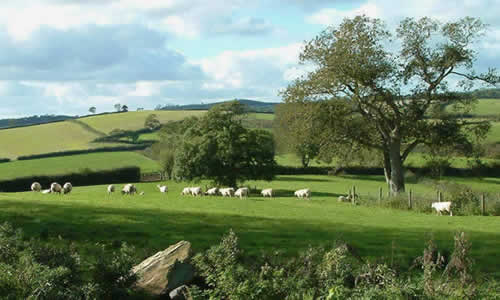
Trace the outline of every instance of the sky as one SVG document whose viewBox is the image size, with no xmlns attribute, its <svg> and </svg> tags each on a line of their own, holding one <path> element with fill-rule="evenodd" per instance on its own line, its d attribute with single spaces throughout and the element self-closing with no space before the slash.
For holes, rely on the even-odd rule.
<svg viewBox="0 0 500 300">
<path fill-rule="evenodd" d="M 444 22 L 467 16 L 478 17 L 489 26 L 485 36 L 475 45 L 479 55 L 476 63 L 478 71 L 484 71 L 489 67 L 500 67 L 500 0 L 423 0 L 415 1 L 381 0 L 366 1 L 358 0 L 0 0 L 0 118 L 50 114 L 86 115 L 90 106 L 95 106 L 98 112 L 113 111 L 115 103 L 126 104 L 132 111 L 138 108 L 153 109 L 156 105 L 202 103 L 238 98 L 280 102 L 279 92 L 293 80 L 307 71 L 307 67 L 298 63 L 303 43 L 313 38 L 328 26 L 338 25 L 344 18 L 362 14 L 382 19 L 392 31 L 403 18 L 429 16 Z"/>
</svg>

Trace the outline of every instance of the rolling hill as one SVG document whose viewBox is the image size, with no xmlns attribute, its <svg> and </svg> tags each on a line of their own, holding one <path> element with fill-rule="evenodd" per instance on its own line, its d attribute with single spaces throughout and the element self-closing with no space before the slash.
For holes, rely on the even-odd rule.
<svg viewBox="0 0 500 300">
<path fill-rule="evenodd" d="M 252 100 L 244 99 L 234 99 L 248 106 L 250 112 L 265 112 L 270 113 L 274 112 L 275 106 L 279 103 L 268 102 L 264 102 Z M 162 110 L 207 110 L 216 105 L 227 102 L 232 101 L 231 99 L 227 101 L 222 101 L 213 103 L 203 104 L 174 105 L 168 105 L 163 107 Z"/>
</svg>

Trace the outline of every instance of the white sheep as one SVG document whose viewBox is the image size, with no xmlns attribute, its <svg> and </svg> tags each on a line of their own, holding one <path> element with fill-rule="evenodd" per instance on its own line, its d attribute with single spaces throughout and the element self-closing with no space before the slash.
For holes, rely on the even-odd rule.
<svg viewBox="0 0 500 300">
<path fill-rule="evenodd" d="M 248 197 L 249 193 L 249 189 L 246 187 L 241 188 L 237 189 L 235 193 L 234 194 L 235 197 L 240 197 L 241 200 L 244 197 Z"/>
<path fill-rule="evenodd" d="M 269 189 L 264 189 L 261 191 L 261 195 L 264 197 L 269 196 L 269 197 L 273 197 L 273 189 L 271 188 L 267 188 Z"/>
<path fill-rule="evenodd" d="M 191 194 L 191 187 L 187 187 L 183 188 L 183 189 L 181 193 L 181 195 L 186 195 Z"/>
<path fill-rule="evenodd" d="M 164 193 L 168 192 L 168 187 L 165 185 L 157 185 L 157 188 L 161 191 L 159 192 Z"/>
<path fill-rule="evenodd" d="M 47 190 L 43 190 L 42 193 L 43 194 L 47 194 L 51 193 L 51 190 L 49 189 L 45 189 Z"/>
<path fill-rule="evenodd" d="M 131 195 L 137 192 L 137 191 L 136 187 L 132 184 L 126 184 L 123 188 L 121 192 L 122 194 L 126 194 Z"/>
<path fill-rule="evenodd" d="M 35 192 L 40 192 L 42 188 L 40 183 L 36 182 L 33 182 L 31 186 L 31 190 Z"/>
<path fill-rule="evenodd" d="M 63 193 L 66 194 L 70 193 L 71 192 L 73 187 L 71 183 L 70 182 L 66 182 L 63 186 Z"/>
<path fill-rule="evenodd" d="M 218 188 L 216 187 L 212 188 L 211 188 L 207 190 L 205 194 L 207 195 L 211 195 L 212 196 L 217 195 L 218 191 Z"/>
<path fill-rule="evenodd" d="M 108 194 L 110 194 L 114 192 L 115 192 L 115 186 L 111 184 L 112 185 L 108 185 L 107 190 Z"/>
<path fill-rule="evenodd" d="M 146 194 L 144 193 L 146 192 L 142 191 L 138 194 L 142 196 Z"/>
<path fill-rule="evenodd" d="M 201 196 L 202 194 L 202 192 L 201 187 L 191 187 L 190 189 L 191 195 L 196 196 Z"/>
<path fill-rule="evenodd" d="M 220 189 L 219 190 L 220 194 L 224 197 L 228 196 L 229 197 L 233 195 L 234 193 L 234 188 L 222 188 Z"/>
<path fill-rule="evenodd" d="M 62 189 L 61 185 L 56 182 L 55 182 L 51 184 L 50 188 L 50 192 L 53 193 L 57 193 L 61 194 L 62 190 Z"/>
<path fill-rule="evenodd" d="M 307 187 L 306 189 L 303 189 L 295 191 L 294 195 L 299 198 L 309 198 L 310 196 L 310 191 Z"/>
<path fill-rule="evenodd" d="M 450 213 L 450 216 L 452 216 L 451 206 L 451 202 L 447 201 L 449 202 L 435 202 L 430 206 L 436 210 L 439 215 L 442 215 L 442 212 L 445 211 Z"/>
<path fill-rule="evenodd" d="M 349 196 L 339 196 L 338 198 L 338 202 L 345 202 L 349 201 Z"/>
</svg>

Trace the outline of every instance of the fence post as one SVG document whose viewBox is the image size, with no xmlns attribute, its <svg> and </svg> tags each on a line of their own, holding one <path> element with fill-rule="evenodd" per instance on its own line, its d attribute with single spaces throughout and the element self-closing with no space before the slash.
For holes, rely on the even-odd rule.
<svg viewBox="0 0 500 300">
<path fill-rule="evenodd" d="M 443 192 L 439 191 L 437 193 L 438 202 L 441 202 L 442 200 L 442 193 Z"/>
<path fill-rule="evenodd" d="M 410 189 L 408 193 L 408 208 L 411 209 L 412 209 L 412 190 Z"/>
<path fill-rule="evenodd" d="M 481 208 L 481 213 L 484 217 L 486 210 L 486 202 L 484 193 L 482 194 L 481 195 L 481 204 L 480 202 Z"/>
<path fill-rule="evenodd" d="M 355 204 L 356 190 L 356 188 L 354 184 L 352 187 L 352 194 L 351 203 L 354 204 Z"/>
<path fill-rule="evenodd" d="M 379 193 L 378 197 L 379 205 L 381 203 L 382 195 L 382 187 L 379 187 Z"/>
</svg>

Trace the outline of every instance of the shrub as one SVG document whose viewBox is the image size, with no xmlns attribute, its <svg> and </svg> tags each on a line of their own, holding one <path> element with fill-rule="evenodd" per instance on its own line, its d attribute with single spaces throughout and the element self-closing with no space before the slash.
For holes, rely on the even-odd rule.
<svg viewBox="0 0 500 300">
<path fill-rule="evenodd" d="M 442 185 L 446 191 L 447 197 L 445 201 L 452 201 L 452 210 L 454 214 L 459 215 L 480 215 L 481 212 L 480 207 L 480 200 L 478 194 L 473 191 L 469 187 L 462 185 L 448 183 L 450 184 Z"/>
<path fill-rule="evenodd" d="M 6 158 L 0 158 L 0 163 L 10 162 L 11 160 L 12 159 Z"/>
</svg>

